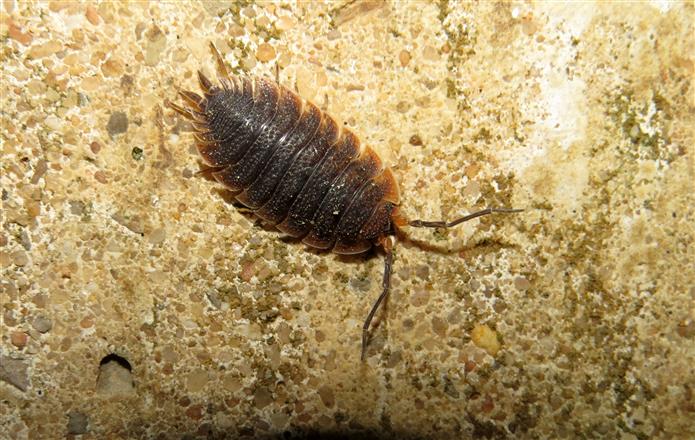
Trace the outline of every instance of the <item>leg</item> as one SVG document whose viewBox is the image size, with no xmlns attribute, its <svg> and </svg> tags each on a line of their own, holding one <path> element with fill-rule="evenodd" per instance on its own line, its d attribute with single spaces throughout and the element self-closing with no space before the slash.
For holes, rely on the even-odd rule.
<svg viewBox="0 0 695 440">
<path fill-rule="evenodd" d="M 218 73 L 218 77 L 220 81 L 225 80 L 229 81 L 230 77 L 229 72 L 224 62 L 223 58 L 212 42 L 210 42 L 209 46 L 215 60 Z"/>
<path fill-rule="evenodd" d="M 417 227 L 446 228 L 453 227 L 459 224 L 475 218 L 494 213 L 514 213 L 523 211 L 523 209 L 501 208 L 487 208 L 449 222 L 443 221 L 433 221 L 413 220 L 408 223 L 409 226 Z"/>
<path fill-rule="evenodd" d="M 392 240 L 388 237 L 383 241 L 386 254 L 385 259 L 385 265 L 382 283 L 383 288 L 382 292 L 372 307 L 363 326 L 362 337 L 362 343 L 361 360 L 364 361 L 369 337 L 369 330 L 372 319 L 383 301 L 387 298 L 390 291 L 390 282 L 393 258 L 392 247 Z"/>
</svg>

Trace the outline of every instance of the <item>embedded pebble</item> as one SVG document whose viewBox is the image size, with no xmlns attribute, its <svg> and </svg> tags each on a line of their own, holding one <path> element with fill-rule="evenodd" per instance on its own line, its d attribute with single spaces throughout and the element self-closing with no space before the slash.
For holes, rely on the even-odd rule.
<svg viewBox="0 0 695 440">
<path fill-rule="evenodd" d="M 255 390 L 254 395 L 254 401 L 255 405 L 259 410 L 269 405 L 273 400 L 272 394 L 266 387 L 260 387 Z"/>
<path fill-rule="evenodd" d="M 300 67 L 297 72 L 296 81 L 296 85 L 298 92 L 304 99 L 311 100 L 315 95 L 316 91 L 314 87 L 314 76 L 312 72 L 304 67 Z"/>
<path fill-rule="evenodd" d="M 478 182 L 476 181 L 472 181 L 465 187 L 462 194 L 464 198 L 467 198 L 475 200 L 476 199 L 480 196 L 480 186 Z"/>
<path fill-rule="evenodd" d="M 150 66 L 154 66 L 159 63 L 161 55 L 166 47 L 166 37 L 159 27 L 154 26 L 146 32 L 147 42 L 145 52 L 145 56 L 144 60 L 146 65 Z"/>
<path fill-rule="evenodd" d="M 405 113 L 408 112 L 412 105 L 405 101 L 399 101 L 396 106 L 396 108 L 397 112 L 401 113 Z"/>
<path fill-rule="evenodd" d="M 687 304 L 695 295 L 677 261 L 687 261 L 687 246 L 679 246 L 688 224 L 688 148 L 693 136 L 677 124 L 689 112 L 683 80 L 691 72 L 689 7 L 677 2 L 647 2 L 615 21 L 601 8 L 581 10 L 535 2 L 500 8 L 457 2 L 240 2 L 211 2 L 0 2 L 6 89 L 0 95 L 8 161 L 3 160 L 0 245 L 0 288 L 9 299 L 0 313 L 4 351 L 25 359 L 0 358 L 0 400 L 8 438 L 145 436 L 195 438 L 222 436 L 279 437 L 305 432 L 387 435 L 405 432 L 422 438 L 468 436 L 571 437 L 578 432 L 601 437 L 692 437 L 685 416 L 692 410 L 691 390 L 669 387 L 668 378 L 689 379 L 689 364 L 677 356 L 695 337 L 695 324 Z M 215 77 L 215 64 L 206 46 L 214 41 L 233 71 L 279 79 L 333 115 L 381 153 L 399 179 L 404 215 L 433 220 L 488 206 L 523 206 L 524 214 L 489 216 L 480 230 L 470 225 L 446 235 L 440 230 L 403 228 L 414 241 L 429 243 L 435 252 L 402 242 L 396 247 L 392 297 L 375 321 L 368 362 L 359 362 L 361 324 L 381 288 L 379 251 L 372 260 L 315 252 L 273 231 L 255 227 L 217 193 L 219 187 L 201 171 L 191 124 L 173 115 L 164 102 L 178 100 L 177 87 L 198 92 L 196 69 Z M 401 411 L 370 412 L 373 398 L 384 392 L 412 405 Z M 617 302 L 585 293 L 631 283 L 644 288 L 622 292 Z M 132 370 L 116 362 L 98 363 L 105 349 L 127 353 L 137 365 Z M 123 410 L 137 412 L 134 423 L 123 424 Z"/>
<path fill-rule="evenodd" d="M 332 41 L 340 38 L 341 36 L 341 34 L 339 30 L 337 29 L 333 29 L 326 34 L 326 38 L 330 41 Z"/>
<path fill-rule="evenodd" d="M 14 359 L 4 355 L 0 351 L 0 380 L 4 381 L 15 387 L 21 391 L 27 391 L 29 384 L 29 377 L 28 373 L 29 365 L 25 360 L 19 359 Z"/>
<path fill-rule="evenodd" d="M 42 44 L 33 46 L 29 51 L 29 56 L 35 59 L 42 58 L 46 57 L 53 54 L 57 52 L 62 48 L 62 44 L 58 41 L 52 40 Z"/>
<path fill-rule="evenodd" d="M 209 378 L 207 371 L 203 370 L 198 370 L 189 374 L 187 378 L 186 387 L 189 392 L 194 393 L 201 391 L 207 383 Z"/>
<path fill-rule="evenodd" d="M 423 50 L 423 56 L 426 60 L 433 61 L 437 61 L 439 57 L 439 53 L 438 53 L 437 49 L 429 45 L 427 45 Z"/>
<path fill-rule="evenodd" d="M 88 430 L 88 418 L 84 413 L 73 411 L 68 414 L 68 419 L 67 428 L 68 434 L 78 435 L 86 433 Z"/>
<path fill-rule="evenodd" d="M 124 66 L 122 62 L 118 59 L 110 58 L 102 64 L 101 69 L 103 74 L 107 77 L 114 77 L 121 76 L 124 70 Z"/>
<path fill-rule="evenodd" d="M 106 128 L 108 132 L 112 137 L 116 135 L 121 134 L 126 132 L 128 128 L 128 118 L 125 112 L 117 111 L 112 113 L 110 117 Z"/>
<path fill-rule="evenodd" d="M 497 333 L 485 324 L 476 324 L 471 333 L 471 337 L 474 344 L 488 352 L 491 356 L 495 356 L 500 349 L 500 344 L 498 338 Z"/>
<path fill-rule="evenodd" d="M 332 408 L 335 404 L 335 397 L 332 388 L 326 385 L 325 385 L 318 388 L 318 393 L 324 405 L 328 408 Z"/>
<path fill-rule="evenodd" d="M 165 240 L 166 236 L 166 230 L 163 228 L 158 228 L 156 229 L 151 231 L 148 235 L 148 241 L 152 244 L 159 244 L 163 242 Z"/>
<path fill-rule="evenodd" d="M 413 293 L 410 297 L 410 302 L 413 306 L 417 307 L 421 307 L 427 304 L 430 296 L 429 292 L 424 289 L 419 289 Z"/>
<path fill-rule="evenodd" d="M 28 339 L 28 335 L 24 332 L 20 331 L 16 331 L 11 333 L 10 338 L 12 344 L 18 348 L 22 348 L 26 346 Z"/>
<path fill-rule="evenodd" d="M 275 58 L 275 54 L 276 54 L 275 50 L 272 45 L 265 43 L 260 44 L 256 53 L 256 57 L 259 61 L 263 62 L 267 62 Z"/>
<path fill-rule="evenodd" d="M 27 265 L 29 261 L 28 255 L 25 251 L 21 250 L 20 250 L 13 252 L 11 255 L 11 259 L 13 263 L 17 266 L 22 267 Z"/>
<path fill-rule="evenodd" d="M 529 289 L 530 288 L 530 284 L 529 280 L 524 277 L 516 277 L 514 280 L 514 286 L 519 290 L 520 290 L 524 291 Z"/>
<path fill-rule="evenodd" d="M 99 24 L 99 16 L 97 10 L 91 5 L 89 5 L 86 9 L 85 15 L 87 19 L 91 24 L 95 26 Z"/>
<path fill-rule="evenodd" d="M 31 43 L 33 39 L 32 35 L 28 32 L 24 32 L 19 26 L 12 21 L 8 19 L 8 36 L 13 39 L 25 46 L 27 46 Z"/>
<path fill-rule="evenodd" d="M 46 118 L 45 123 L 48 128 L 54 131 L 56 131 L 60 130 L 64 123 L 65 122 L 61 119 L 55 116 L 51 115 Z"/>
<path fill-rule="evenodd" d="M 448 325 L 447 321 L 437 316 L 432 318 L 432 328 L 435 334 L 442 338 L 446 337 L 447 329 L 448 329 Z"/>
<path fill-rule="evenodd" d="M 34 320 L 32 324 L 33 328 L 40 333 L 45 333 L 51 330 L 53 324 L 50 319 L 43 315 L 38 315 Z"/>
<path fill-rule="evenodd" d="M 411 59 L 411 57 L 410 53 L 406 50 L 402 50 L 399 54 L 399 60 L 402 67 L 404 67 L 408 65 Z"/>
<path fill-rule="evenodd" d="M 283 31 L 285 31 L 291 29 L 295 24 L 295 23 L 294 19 L 290 17 L 285 15 L 286 16 L 282 16 L 276 21 L 275 26 L 278 30 Z"/>
</svg>

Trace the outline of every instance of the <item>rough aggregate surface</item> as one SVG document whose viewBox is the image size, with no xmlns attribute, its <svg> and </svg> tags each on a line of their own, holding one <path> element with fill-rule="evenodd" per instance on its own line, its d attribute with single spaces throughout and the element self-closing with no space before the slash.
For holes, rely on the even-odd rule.
<svg viewBox="0 0 695 440">
<path fill-rule="evenodd" d="M 410 1 L 267 2 L 263 1 L 143 2 L 0 2 L 1 118 L 0 300 L 0 438 L 181 438 L 294 437 L 330 433 L 387 438 L 694 438 L 695 409 L 695 187 L 695 11 L 692 2 L 595 3 Z M 196 89 L 196 71 L 215 72 L 207 45 L 213 41 L 234 72 L 275 77 L 350 127 L 392 167 L 400 183 L 404 213 L 412 218 L 442 219 L 491 206 L 526 208 L 522 214 L 487 216 L 450 230 L 409 230 L 410 240 L 397 243 L 391 296 L 363 363 L 359 362 L 361 326 L 381 284 L 382 260 L 377 254 L 347 258 L 313 251 L 280 235 L 233 206 L 216 184 L 201 176 L 190 125 L 163 106 L 181 89 Z"/>
</svg>

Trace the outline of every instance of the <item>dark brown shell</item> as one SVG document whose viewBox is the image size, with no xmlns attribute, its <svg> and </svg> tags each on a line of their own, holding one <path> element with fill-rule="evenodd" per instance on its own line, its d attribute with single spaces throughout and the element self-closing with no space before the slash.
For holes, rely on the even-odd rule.
<svg viewBox="0 0 695 440">
<path fill-rule="evenodd" d="M 222 76 L 219 85 L 215 85 L 199 72 L 200 85 L 204 93 L 202 97 L 192 92 L 180 92 L 188 104 L 185 108 L 171 104 L 172 108 L 194 122 L 198 149 L 205 162 L 214 168 L 213 176 L 233 192 L 237 200 L 247 206 L 260 218 L 275 225 L 280 230 L 315 248 L 330 249 L 337 253 L 352 254 L 363 252 L 393 231 L 392 219 L 399 200 L 398 186 L 390 169 L 384 168 L 378 155 L 370 148 L 360 144 L 359 140 L 349 129 L 338 126 L 333 118 L 286 88 L 264 78 Z"/>
</svg>

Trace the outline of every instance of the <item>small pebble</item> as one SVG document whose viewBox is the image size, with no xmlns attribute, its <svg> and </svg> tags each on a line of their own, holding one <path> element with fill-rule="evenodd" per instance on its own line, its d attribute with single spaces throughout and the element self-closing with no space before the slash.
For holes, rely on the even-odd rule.
<svg viewBox="0 0 695 440">
<path fill-rule="evenodd" d="M 282 16 L 276 21 L 275 26 L 276 28 L 281 31 L 285 31 L 290 29 L 295 25 L 294 21 L 291 17 L 287 16 Z"/>
<path fill-rule="evenodd" d="M 427 60 L 434 61 L 438 60 L 439 56 L 437 49 L 429 45 L 427 45 L 423 50 L 423 57 Z"/>
<path fill-rule="evenodd" d="M 46 127 L 47 127 L 53 131 L 59 131 L 65 122 L 62 119 L 57 117 L 53 115 L 49 115 L 45 120 L 45 123 Z"/>
<path fill-rule="evenodd" d="M 254 401 L 255 405 L 259 410 L 267 406 L 273 402 L 272 395 L 268 389 L 264 387 L 258 387 L 254 393 Z"/>
<path fill-rule="evenodd" d="M 114 77 L 118 76 L 120 77 L 123 73 L 124 69 L 124 65 L 121 61 L 116 59 L 110 58 L 101 66 L 102 73 L 107 77 Z"/>
<path fill-rule="evenodd" d="M 429 300 L 429 294 L 425 289 L 420 289 L 413 293 L 410 298 L 410 302 L 413 306 L 418 307 L 424 306 Z"/>
<path fill-rule="evenodd" d="M 514 283 L 515 287 L 519 290 L 525 291 L 526 290 L 530 287 L 530 283 L 529 280 L 524 277 L 518 277 L 514 279 Z"/>
<path fill-rule="evenodd" d="M 39 160 L 35 168 L 34 173 L 31 179 L 31 184 L 36 184 L 46 172 L 48 168 L 47 163 L 45 160 L 41 159 L 42 160 Z"/>
<path fill-rule="evenodd" d="M 197 405 L 193 405 L 189 407 L 186 411 L 186 415 L 190 418 L 194 420 L 198 420 L 202 418 L 204 410 L 202 405 L 198 404 Z"/>
<path fill-rule="evenodd" d="M 12 385 L 21 391 L 26 391 L 29 385 L 29 378 L 28 371 L 29 365 L 24 360 L 18 359 L 14 359 L 4 356 L 0 352 L 0 381 L 3 381 Z"/>
<path fill-rule="evenodd" d="M 197 370 L 190 373 L 187 378 L 186 385 L 188 392 L 192 393 L 196 393 L 200 391 L 204 388 L 208 381 L 208 375 L 207 371 L 203 370 Z"/>
<path fill-rule="evenodd" d="M 159 244 L 163 242 L 165 240 L 166 236 L 166 230 L 163 228 L 158 228 L 156 229 L 151 231 L 148 235 L 148 241 L 152 244 Z"/>
<path fill-rule="evenodd" d="M 84 202 L 78 200 L 74 200 L 69 202 L 70 206 L 70 210 L 71 214 L 78 216 L 80 216 L 84 213 L 85 209 L 86 206 Z"/>
<path fill-rule="evenodd" d="M 272 45 L 265 43 L 260 44 L 256 53 L 256 58 L 261 62 L 267 62 L 273 59 L 276 55 L 275 50 Z"/>
<path fill-rule="evenodd" d="M 440 337 L 442 338 L 446 337 L 446 335 L 448 327 L 448 323 L 444 320 L 439 317 L 435 316 L 432 320 L 432 328 L 435 333 L 436 334 Z"/>
<path fill-rule="evenodd" d="M 45 43 L 39 45 L 35 45 L 30 48 L 29 52 L 29 56 L 34 59 L 46 57 L 51 55 L 57 52 L 63 48 L 62 44 L 56 40 L 52 40 Z"/>
<path fill-rule="evenodd" d="M 463 197 L 465 198 L 476 199 L 479 197 L 481 192 L 479 183 L 477 181 L 473 181 L 466 185 L 466 186 L 463 191 Z"/>
<path fill-rule="evenodd" d="M 12 333 L 11 332 L 10 340 L 11 338 L 11 343 L 15 346 L 20 349 L 25 347 L 28 340 L 28 335 L 25 333 L 21 331 L 16 331 Z"/>
<path fill-rule="evenodd" d="M 422 139 L 416 134 L 415 134 L 411 136 L 409 140 L 409 143 L 414 146 L 419 146 L 423 145 Z"/>
<path fill-rule="evenodd" d="M 235 23 L 230 26 L 229 31 L 230 36 L 238 38 L 239 37 L 243 36 L 245 33 L 243 28 L 237 24 L 236 25 Z"/>
<path fill-rule="evenodd" d="M 22 29 L 9 19 L 8 21 L 8 34 L 9 38 L 13 39 L 25 46 L 28 46 L 31 42 L 33 38 L 29 32 L 23 32 Z"/>
<path fill-rule="evenodd" d="M 39 314 L 34 320 L 32 324 L 33 328 L 37 331 L 41 333 L 45 333 L 51 330 L 52 326 L 52 321 L 45 316 Z"/>
<path fill-rule="evenodd" d="M 107 174 L 103 171 L 99 170 L 94 173 L 94 177 L 97 182 L 104 184 L 108 183 L 108 179 Z"/>
<path fill-rule="evenodd" d="M 22 267 L 27 265 L 29 261 L 28 256 L 26 252 L 22 250 L 17 250 L 19 251 L 16 251 L 11 254 L 12 262 L 17 266 Z"/>
<path fill-rule="evenodd" d="M 91 5 L 89 5 L 86 10 L 85 16 L 90 23 L 95 26 L 99 24 L 99 16 L 97 10 Z"/>
<path fill-rule="evenodd" d="M 500 344 L 498 338 L 497 333 L 488 326 L 484 324 L 478 324 L 473 329 L 471 335 L 472 340 L 475 345 L 483 349 L 492 356 L 495 356 L 500 349 Z"/>
<path fill-rule="evenodd" d="M 332 389 L 325 385 L 318 389 L 318 393 L 322 401 L 327 408 L 332 408 L 335 404 L 335 397 Z"/>
<path fill-rule="evenodd" d="M 68 434 L 78 435 L 83 434 L 87 432 L 88 424 L 88 420 L 87 416 L 80 412 L 73 411 L 68 414 L 68 422 L 67 426 Z"/>
<path fill-rule="evenodd" d="M 314 86 L 314 76 L 311 71 L 305 68 L 301 67 L 297 70 L 296 81 L 296 86 L 300 96 L 305 99 L 312 100 L 316 93 Z"/>
<path fill-rule="evenodd" d="M 107 131 L 112 137 L 116 135 L 121 134 L 126 132 L 128 128 L 128 120 L 127 115 L 123 112 L 117 111 L 112 113 L 109 119 L 107 126 Z"/>
<path fill-rule="evenodd" d="M 227 375 L 224 379 L 222 383 L 223 388 L 229 393 L 233 393 L 239 390 L 242 386 L 241 382 L 239 378 L 231 375 Z"/>
<path fill-rule="evenodd" d="M 399 54 L 399 60 L 402 66 L 404 67 L 408 65 L 411 59 L 411 57 L 410 53 L 406 50 L 402 50 Z"/>
</svg>

